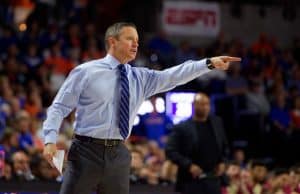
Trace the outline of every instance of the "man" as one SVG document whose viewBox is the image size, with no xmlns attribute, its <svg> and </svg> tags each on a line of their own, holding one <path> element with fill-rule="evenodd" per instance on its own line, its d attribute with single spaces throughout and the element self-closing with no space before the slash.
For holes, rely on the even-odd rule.
<svg viewBox="0 0 300 194">
<path fill-rule="evenodd" d="M 173 129 L 168 141 L 166 148 L 166 155 L 171 161 L 178 165 L 178 172 L 177 177 L 176 190 L 181 192 L 184 194 L 221 194 L 221 189 L 219 177 L 224 171 L 224 165 L 222 162 L 224 158 L 228 153 L 227 142 L 221 119 L 215 116 L 210 116 L 210 101 L 208 96 L 203 93 L 196 93 L 193 104 L 194 112 L 192 118 L 177 125 Z"/>
<path fill-rule="evenodd" d="M 129 136 L 133 122 L 139 107 L 144 100 L 157 93 L 163 92 L 185 83 L 211 70 L 207 67 L 227 70 L 230 61 L 240 61 L 240 58 L 230 57 L 215 57 L 198 61 L 189 61 L 181 65 L 162 71 L 156 71 L 143 68 L 132 67 L 127 63 L 135 59 L 139 44 L 138 34 L 135 25 L 130 23 L 116 23 L 108 28 L 105 35 L 107 54 L 104 58 L 88 62 L 78 66 L 72 71 L 60 89 L 48 111 L 43 127 L 45 138 L 44 156 L 51 162 L 56 150 L 56 140 L 61 121 L 76 107 L 76 116 L 74 140 L 69 150 L 68 163 L 60 193 L 64 194 L 69 193 L 86 194 L 96 187 L 104 194 L 129 194 L 129 175 L 131 155 L 123 143 Z"/>
<path fill-rule="evenodd" d="M 35 178 L 31 171 L 30 167 L 30 163 L 28 155 L 26 155 L 26 153 L 22 151 L 17 151 L 12 155 L 13 173 L 12 180 L 19 181 L 30 181 L 35 179 Z"/>
</svg>

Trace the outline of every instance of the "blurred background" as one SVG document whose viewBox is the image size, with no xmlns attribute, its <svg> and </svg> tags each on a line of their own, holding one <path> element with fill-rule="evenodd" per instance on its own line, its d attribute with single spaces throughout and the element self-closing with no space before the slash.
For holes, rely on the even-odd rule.
<svg viewBox="0 0 300 194">
<path fill-rule="evenodd" d="M 139 53 L 132 65 L 160 70 L 179 64 L 187 60 L 195 60 L 218 55 L 228 55 L 242 57 L 242 63 L 232 64 L 227 72 L 213 71 L 169 92 L 157 95 L 144 102 L 135 121 L 133 133 L 127 144 L 132 153 L 131 181 L 134 193 L 171 193 L 176 179 L 177 167 L 165 158 L 164 147 L 173 125 L 190 117 L 193 111 L 192 102 L 196 92 L 206 92 L 211 98 L 212 114 L 220 116 L 223 120 L 230 145 L 230 153 L 224 176 L 223 194 L 244 194 L 248 193 L 263 194 L 293 194 L 300 193 L 300 41 L 300 0 L 222 0 L 216 1 L 154 0 L 63 0 L 0 0 L 0 6 L 0 191 L 19 191 L 56 192 L 63 177 L 45 161 L 41 154 L 43 149 L 43 140 L 41 125 L 46 115 L 47 108 L 71 69 L 83 62 L 104 57 L 105 51 L 103 38 L 106 28 L 115 22 L 126 21 L 135 23 L 138 29 L 140 40 Z M 58 145 L 61 149 L 68 150 L 72 138 L 74 115 L 73 113 L 64 120 L 60 130 Z M 37 186 L 39 182 L 49 186 Z M 27 182 L 29 186 L 23 187 Z"/>
</svg>

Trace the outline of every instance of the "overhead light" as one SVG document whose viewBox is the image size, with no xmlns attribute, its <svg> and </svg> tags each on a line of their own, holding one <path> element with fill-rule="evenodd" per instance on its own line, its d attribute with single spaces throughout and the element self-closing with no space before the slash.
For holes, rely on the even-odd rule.
<svg viewBox="0 0 300 194">
<path fill-rule="evenodd" d="M 19 31 L 26 31 L 27 27 L 28 26 L 24 23 L 20 23 L 22 24 L 19 24 Z"/>
</svg>

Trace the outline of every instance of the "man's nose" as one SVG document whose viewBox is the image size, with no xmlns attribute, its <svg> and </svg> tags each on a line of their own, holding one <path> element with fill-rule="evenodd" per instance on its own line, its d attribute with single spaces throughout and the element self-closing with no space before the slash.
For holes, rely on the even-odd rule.
<svg viewBox="0 0 300 194">
<path fill-rule="evenodd" d="M 138 41 L 133 41 L 133 45 L 134 47 L 138 47 L 139 45 Z"/>
</svg>

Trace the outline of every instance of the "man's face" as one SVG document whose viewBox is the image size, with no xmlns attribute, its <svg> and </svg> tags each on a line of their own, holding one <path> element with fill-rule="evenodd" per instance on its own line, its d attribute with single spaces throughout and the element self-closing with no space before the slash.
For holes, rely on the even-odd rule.
<svg viewBox="0 0 300 194">
<path fill-rule="evenodd" d="M 239 166 L 235 164 L 230 164 L 227 169 L 226 171 L 227 177 L 228 175 L 231 179 L 234 178 L 238 178 L 240 173 L 240 169 L 241 170 Z"/>
<path fill-rule="evenodd" d="M 263 181 L 265 178 L 267 174 L 267 168 L 264 166 L 258 165 L 260 166 L 255 166 L 252 170 L 252 174 L 253 178 L 257 181 Z"/>
<path fill-rule="evenodd" d="M 119 56 L 121 60 L 128 61 L 128 62 L 134 60 L 136 56 L 138 49 L 138 34 L 135 28 L 131 27 L 123 27 L 121 31 L 119 36 L 115 38 L 113 38 L 112 45 L 111 45 L 113 48 L 117 56 Z"/>
<path fill-rule="evenodd" d="M 19 172 L 17 171 L 23 172 L 27 171 L 29 168 L 29 160 L 27 156 L 23 153 L 16 153 L 16 155 L 15 155 L 13 163 L 15 172 Z"/>
<path fill-rule="evenodd" d="M 210 109 L 210 101 L 208 97 L 206 95 L 196 94 L 196 96 L 194 102 L 194 113 L 196 116 L 201 118 L 206 117 L 209 115 Z"/>
</svg>

